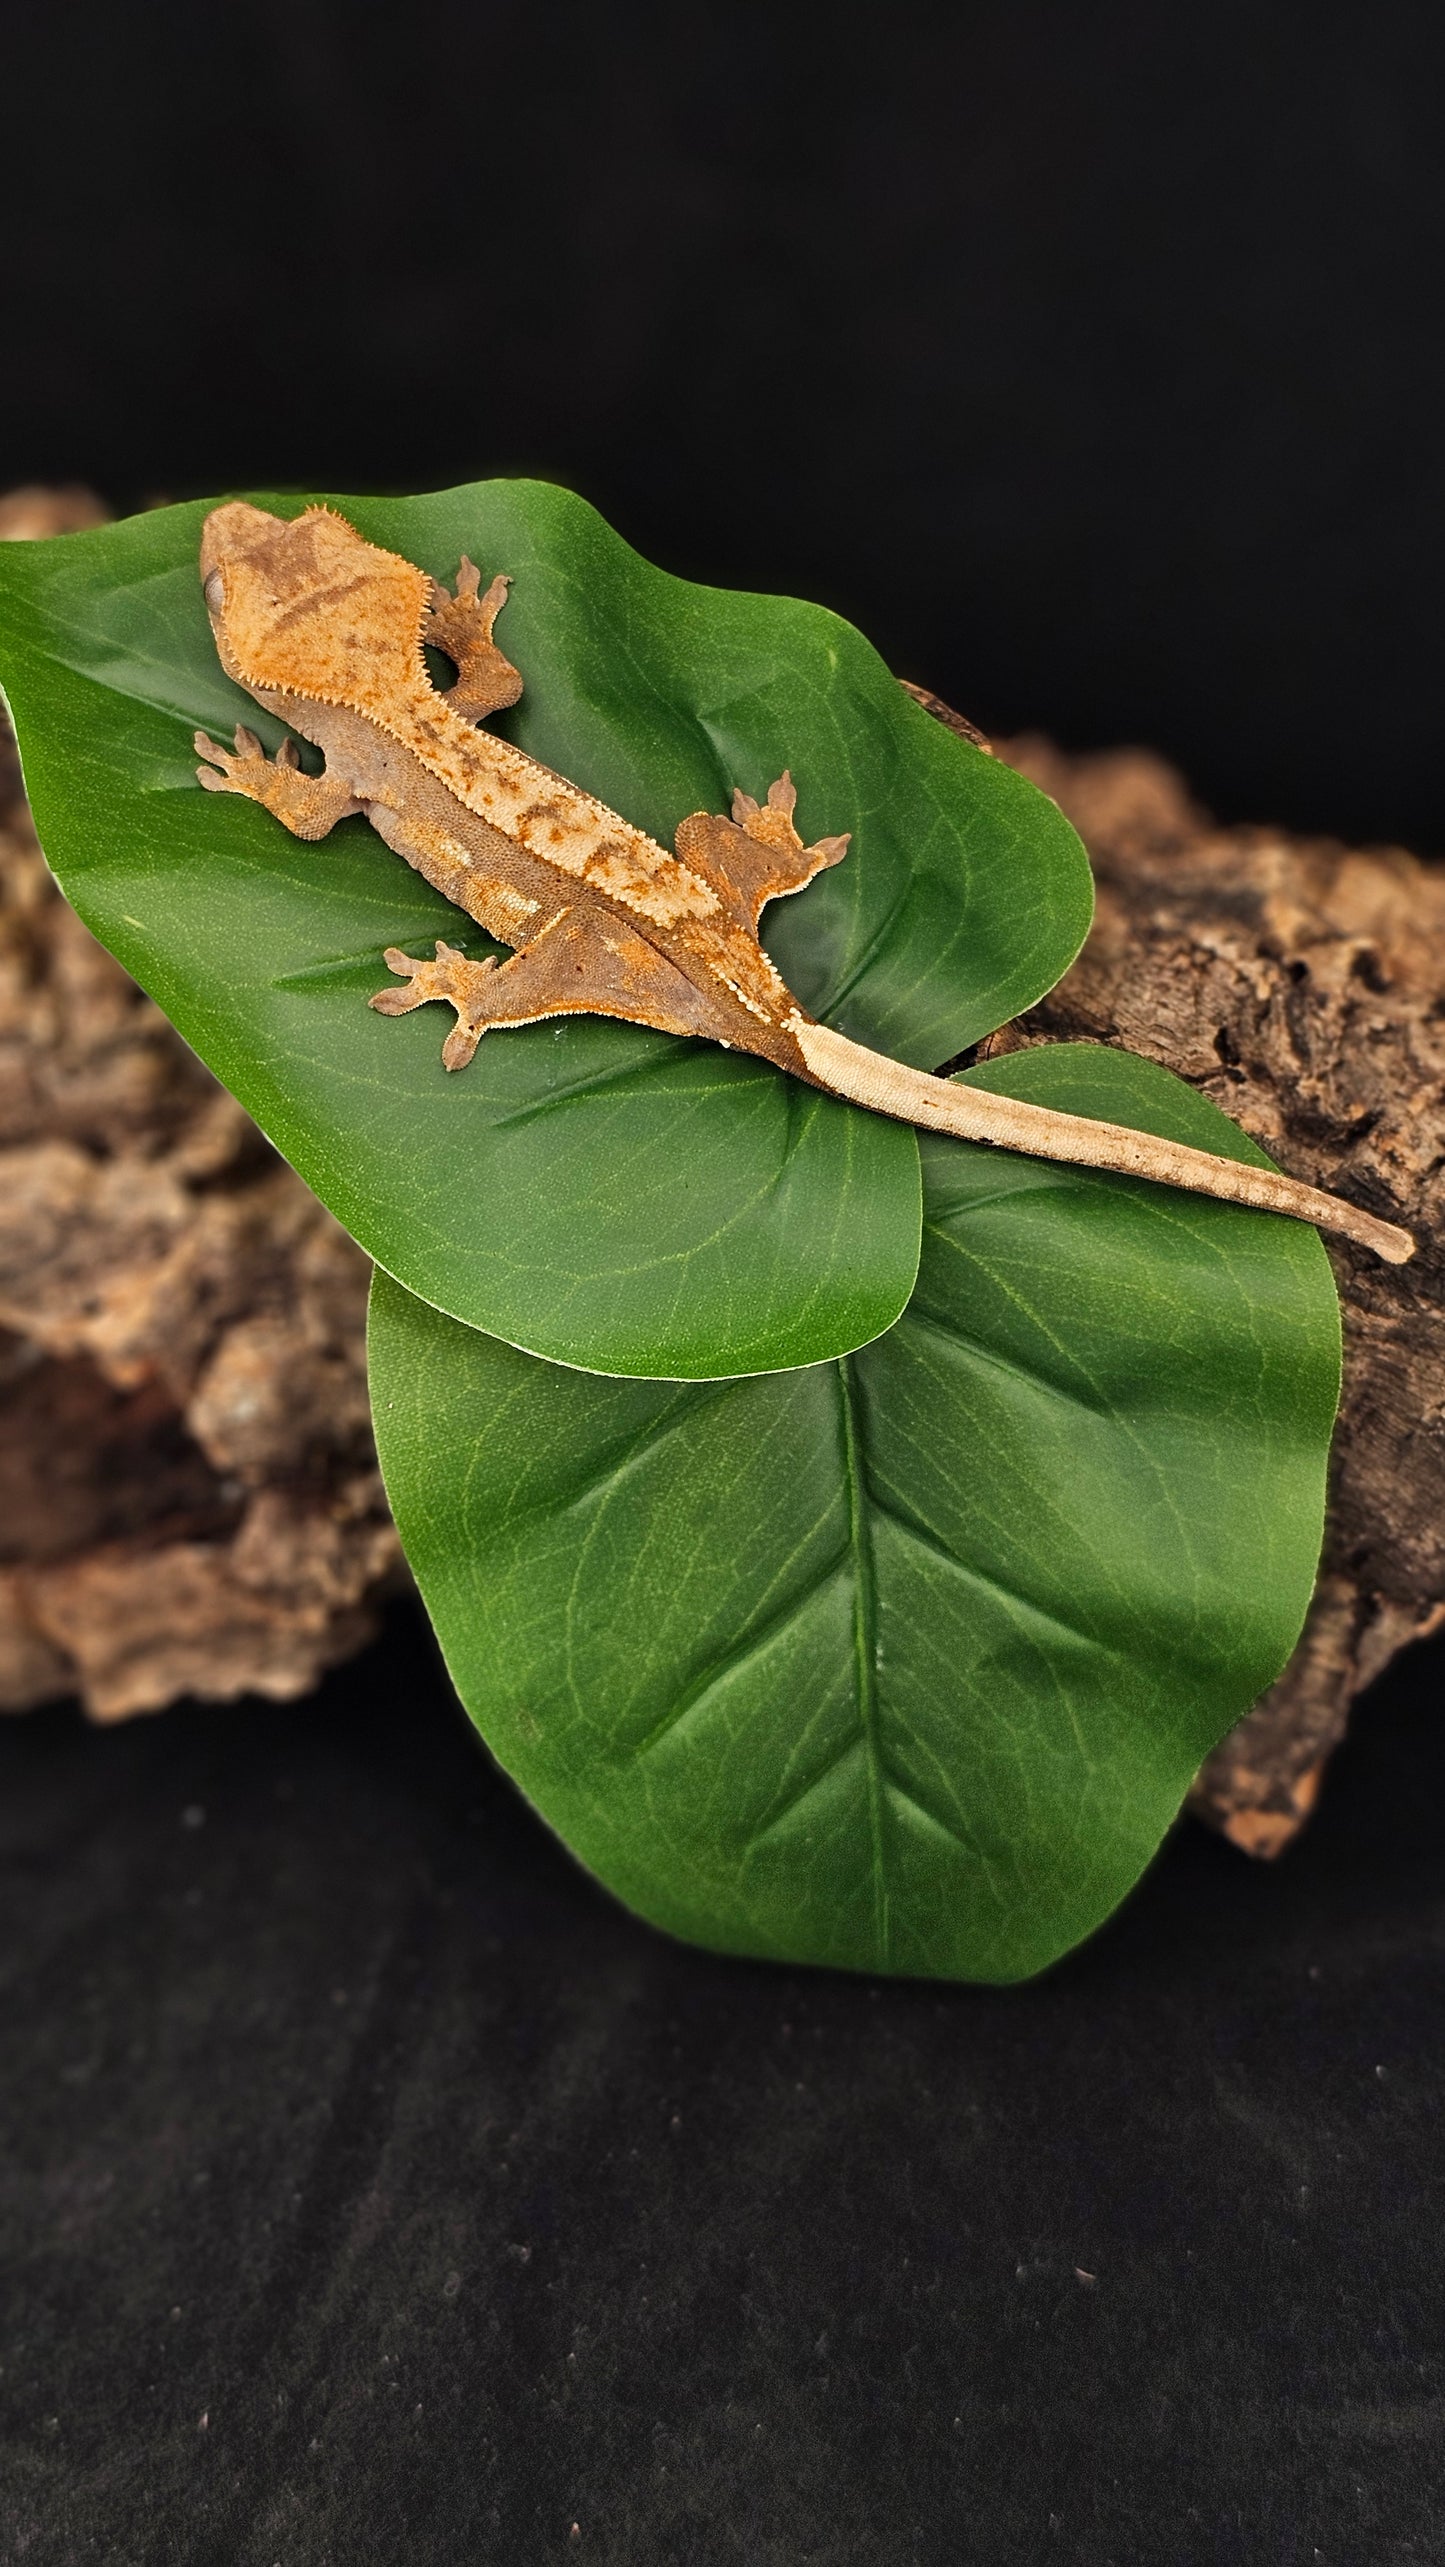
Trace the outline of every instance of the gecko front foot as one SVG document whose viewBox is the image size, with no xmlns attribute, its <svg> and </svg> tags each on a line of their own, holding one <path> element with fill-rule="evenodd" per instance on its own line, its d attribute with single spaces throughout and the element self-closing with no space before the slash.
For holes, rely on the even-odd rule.
<svg viewBox="0 0 1445 2567">
<path fill-rule="evenodd" d="M 480 595 L 480 572 L 467 556 L 461 558 L 454 596 L 441 582 L 433 582 L 434 602 L 422 639 L 454 661 L 458 672 L 456 683 L 444 693 L 446 702 L 467 720 L 477 721 L 518 701 L 523 690 L 523 679 L 492 639 L 495 620 L 506 601 L 510 580 L 507 574 L 498 574 Z"/>
<path fill-rule="evenodd" d="M 730 819 L 707 813 L 690 814 L 679 826 L 674 840 L 680 861 L 704 874 L 727 899 L 737 904 L 745 925 L 754 930 L 762 907 L 770 900 L 801 891 L 819 871 L 841 862 L 851 842 L 847 833 L 827 837 L 806 846 L 795 825 L 796 790 L 787 770 L 770 787 L 764 804 L 739 787 L 734 791 Z"/>
<path fill-rule="evenodd" d="M 748 837 L 781 857 L 801 887 L 820 870 L 840 862 L 849 848 L 851 832 L 827 837 L 805 847 L 793 820 L 798 794 L 787 769 L 769 788 L 764 805 L 740 787 L 733 790 L 731 820 Z"/>
<path fill-rule="evenodd" d="M 442 1058 L 447 1070 L 463 1069 L 472 1059 L 488 1018 L 487 1001 L 498 967 L 494 957 L 476 962 L 438 938 L 435 961 L 418 961 L 396 948 L 386 948 L 383 958 L 391 971 L 410 978 L 407 988 L 382 989 L 368 1002 L 374 1010 L 388 1016 L 400 1016 L 436 999 L 450 1003 L 457 1012 L 457 1024 L 443 1045 Z"/>
<path fill-rule="evenodd" d="M 300 839 L 314 841 L 324 838 L 339 820 L 362 810 L 347 784 L 326 774 L 315 778 L 301 770 L 295 742 L 288 738 L 282 741 L 274 760 L 268 760 L 256 735 L 244 725 L 236 726 L 234 752 L 216 745 L 203 730 L 194 734 L 194 747 L 208 763 L 197 768 L 198 781 L 209 791 L 237 793 L 260 803 Z"/>
</svg>

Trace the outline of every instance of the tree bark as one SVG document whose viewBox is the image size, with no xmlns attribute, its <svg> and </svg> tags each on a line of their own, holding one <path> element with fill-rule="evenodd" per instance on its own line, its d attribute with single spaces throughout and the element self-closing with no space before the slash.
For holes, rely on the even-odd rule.
<svg viewBox="0 0 1445 2567">
<path fill-rule="evenodd" d="M 300 1693 L 369 1635 L 377 1603 L 404 1575 L 370 1447 L 364 1368 L 365 1260 L 54 892 L 30 827 L 13 754 L 0 745 L 0 1516 L 0 1707 L 18 1708 L 72 1691 L 99 1720 L 159 1707 L 183 1694 Z M 1097 921 L 1078 963 L 1046 1001 L 982 1047 L 990 1054 L 1062 1037 L 1119 1044 L 1163 1063 L 1221 1104 L 1289 1170 L 1416 1231 L 1420 1252 L 1404 1269 L 1332 1243 L 1345 1314 L 1346 1374 L 1321 1583 L 1300 1647 L 1284 1676 L 1202 1769 L 1191 1805 L 1251 1854 L 1275 1854 L 1305 1819 L 1353 1698 L 1399 1649 L 1445 1621 L 1445 1278 L 1440 1216 L 1445 1180 L 1445 876 L 1396 849 L 1358 852 L 1265 829 L 1218 829 L 1159 758 L 1138 750 L 1075 758 L 1028 737 L 997 750 L 1063 805 L 1089 846 L 1099 886 Z M 37 536 L 99 516 L 87 494 L 29 492 L 0 501 L 0 535 Z M 969 737 L 972 728 L 917 689 L 915 694 Z"/>
<path fill-rule="evenodd" d="M 33 835 L 11 743 L 0 737 L 0 1600 L 0 1708 L 17 1709 L 73 1692 L 100 1721 L 158 1708 L 182 1695 L 300 1694 L 371 1634 L 376 1602 L 401 1572 L 371 1444 L 363 1358 L 367 1261 L 56 893 Z M 0 503 L 0 535 L 35 536 L 99 518 L 85 494 L 26 492 Z"/>
<path fill-rule="evenodd" d="M 1327 1243 L 1344 1307 L 1345 1373 L 1321 1576 L 1307 1627 L 1287 1672 L 1206 1763 L 1191 1795 L 1196 1812 L 1253 1855 L 1275 1855 L 1305 1820 L 1354 1698 L 1401 1648 L 1445 1623 L 1445 872 L 1395 848 L 1359 851 L 1262 827 L 1220 829 L 1192 803 L 1180 779 L 1158 758 L 1136 749 L 1072 759 L 1033 736 L 1002 744 L 999 752 L 1062 804 L 1088 844 L 1099 888 L 1096 921 L 1081 958 L 1048 999 L 988 1044 L 989 1053 L 1061 1038 L 1115 1043 L 1165 1064 L 1219 1104 L 1288 1171 L 1415 1231 L 1419 1250 L 1409 1266 L 1390 1267 L 1334 1239 Z"/>
</svg>

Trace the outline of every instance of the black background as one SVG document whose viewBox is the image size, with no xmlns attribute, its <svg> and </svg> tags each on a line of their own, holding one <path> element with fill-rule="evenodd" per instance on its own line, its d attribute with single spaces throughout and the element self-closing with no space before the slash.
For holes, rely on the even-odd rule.
<svg viewBox="0 0 1445 2567">
<path fill-rule="evenodd" d="M 6 2280 L 0 2324 L 0 2556 L 39 2563 L 691 2567 L 1074 2561 L 1089 2567 L 1437 2567 L 1445 2425 L 1440 2024 L 1445 1809 L 1440 1650 L 1416 1652 L 1364 1712 L 1309 1838 L 1270 1873 L 1186 1828 L 1115 1924 L 1043 1984 L 1008 1995 L 873 1985 L 740 1967 L 669 1947 L 610 1908 L 490 1773 L 404 1612 L 380 1651 L 306 1707 L 187 1711 L 103 1737 L 50 1713 L 1 1735 Z M 986 725 L 1164 747 L 1220 811 L 1445 849 L 1440 753 L 1442 108 L 1436 10 L 1092 5 L 783 12 L 750 7 L 187 7 L 9 10 L 0 61 L 0 480 L 85 478 L 120 506 L 265 481 L 398 489 L 527 469 L 579 486 L 650 556 L 693 576 L 821 596 Z"/>
<path fill-rule="evenodd" d="M 498 471 L 535 471 L 579 486 L 648 555 L 687 575 L 820 597 L 851 615 L 892 660 L 997 729 L 1039 724 L 1079 747 L 1136 737 L 1174 754 L 1221 812 L 1445 848 L 1440 771 L 1445 189 L 1439 13 L 1432 0 L 1353 7 L 1106 0 L 788 10 L 765 6 L 326 5 L 326 0 L 131 6 L 11 7 L 0 144 L 0 479 L 85 477 L 121 506 L 263 482 L 407 490 Z"/>
<path fill-rule="evenodd" d="M 185 1710 L 98 1736 L 61 1711 L 0 1729 L 0 1959 L 9 2025 L 0 2109 L 7 2260 L 1 2384 L 6 2561 L 265 2567 L 929 2567 L 958 2559 L 996 2567 L 1439 2567 L 1444 2383 L 1440 2028 L 1445 1960 L 1445 1751 L 1437 1657 L 1408 1660 L 1339 1758 L 1314 1830 L 1273 1870 L 1188 1827 L 1108 1929 L 1041 1983 L 1006 1992 L 859 1981 L 721 1961 L 668 1944 L 612 1907 L 494 1776 L 404 1615 L 381 1650 L 304 1706 Z"/>
</svg>

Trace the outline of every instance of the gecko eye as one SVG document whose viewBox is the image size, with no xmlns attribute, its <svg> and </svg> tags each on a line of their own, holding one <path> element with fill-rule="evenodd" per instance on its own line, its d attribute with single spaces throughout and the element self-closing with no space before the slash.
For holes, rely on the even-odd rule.
<svg viewBox="0 0 1445 2567">
<path fill-rule="evenodd" d="M 221 570 L 217 567 L 209 574 L 203 584 L 203 595 L 208 608 L 214 612 L 219 611 L 223 602 L 224 586 Z"/>
</svg>

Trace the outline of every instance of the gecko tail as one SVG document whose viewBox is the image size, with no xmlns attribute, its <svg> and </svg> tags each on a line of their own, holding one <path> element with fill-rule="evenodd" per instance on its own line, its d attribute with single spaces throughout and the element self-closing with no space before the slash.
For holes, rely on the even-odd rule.
<svg viewBox="0 0 1445 2567">
<path fill-rule="evenodd" d="M 1034 1105 L 917 1071 L 857 1044 L 798 1013 L 787 1022 L 811 1076 L 821 1086 L 870 1109 L 970 1141 L 1056 1162 L 1149 1180 L 1247 1207 L 1278 1213 L 1342 1235 L 1391 1264 L 1403 1264 L 1416 1253 L 1411 1232 L 1378 1219 L 1349 1202 L 1270 1169 L 1247 1164 L 1115 1124 Z"/>
</svg>

